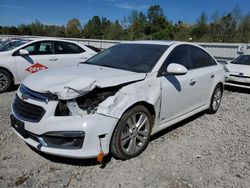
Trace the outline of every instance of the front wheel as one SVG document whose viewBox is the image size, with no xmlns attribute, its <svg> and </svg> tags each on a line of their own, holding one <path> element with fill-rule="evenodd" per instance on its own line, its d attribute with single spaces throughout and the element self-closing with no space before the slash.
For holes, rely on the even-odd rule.
<svg viewBox="0 0 250 188">
<path fill-rule="evenodd" d="M 223 90 L 222 86 L 221 85 L 217 85 L 215 88 L 210 101 L 210 105 L 208 111 L 206 111 L 210 114 L 212 114 L 216 113 L 219 108 L 221 101 Z"/>
<path fill-rule="evenodd" d="M 4 92 L 10 88 L 12 84 L 12 78 L 9 72 L 5 70 L 1 69 L 0 70 L 0 93 Z"/>
<path fill-rule="evenodd" d="M 144 151 L 148 144 L 152 127 L 152 117 L 150 113 L 147 108 L 141 105 L 138 105 L 131 109 L 126 112 L 121 118 L 114 131 L 111 143 L 111 153 L 116 157 L 120 159 L 124 160 L 135 157 L 139 155 Z"/>
</svg>

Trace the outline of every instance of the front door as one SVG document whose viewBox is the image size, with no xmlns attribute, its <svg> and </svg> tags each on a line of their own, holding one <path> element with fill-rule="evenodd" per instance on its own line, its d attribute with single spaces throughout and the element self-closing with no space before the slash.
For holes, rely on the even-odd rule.
<svg viewBox="0 0 250 188">
<path fill-rule="evenodd" d="M 18 55 L 18 52 L 15 52 L 15 62 L 17 70 L 18 75 L 18 79 L 21 83 L 28 75 L 34 74 L 42 70 L 54 68 L 58 67 L 57 57 L 54 53 L 54 42 L 52 41 L 41 41 L 39 42 L 35 42 L 24 47 L 22 49 L 29 51 L 29 55 Z"/>
<path fill-rule="evenodd" d="M 161 124 L 168 122 L 177 118 L 190 112 L 196 108 L 200 99 L 200 94 L 197 88 L 197 82 L 196 77 L 191 69 L 191 60 L 187 45 L 180 45 L 175 47 L 169 55 L 161 68 L 159 74 L 163 71 L 167 70 L 167 66 L 172 63 L 177 63 L 182 65 L 186 67 L 189 71 L 184 75 L 171 75 L 165 74 L 165 76 L 161 76 L 162 94 L 162 98 L 160 120 Z"/>
</svg>

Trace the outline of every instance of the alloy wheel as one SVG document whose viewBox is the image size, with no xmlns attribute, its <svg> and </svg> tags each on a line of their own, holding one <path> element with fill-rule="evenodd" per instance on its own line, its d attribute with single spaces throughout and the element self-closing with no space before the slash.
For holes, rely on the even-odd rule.
<svg viewBox="0 0 250 188">
<path fill-rule="evenodd" d="M 134 114 L 126 121 L 126 125 L 125 125 L 121 134 L 121 144 L 122 150 L 126 153 L 130 155 L 135 153 L 139 151 L 145 144 L 147 144 L 148 137 L 150 136 L 150 122 L 146 114 L 142 112 L 139 112 Z"/>
<path fill-rule="evenodd" d="M 8 84 L 8 79 L 6 75 L 2 73 L 0 73 L 0 90 L 4 89 Z"/>
<path fill-rule="evenodd" d="M 219 87 L 217 87 L 214 93 L 214 95 L 212 99 L 212 107 L 215 112 L 218 108 L 219 108 L 221 100 L 222 94 L 221 88 Z"/>
</svg>

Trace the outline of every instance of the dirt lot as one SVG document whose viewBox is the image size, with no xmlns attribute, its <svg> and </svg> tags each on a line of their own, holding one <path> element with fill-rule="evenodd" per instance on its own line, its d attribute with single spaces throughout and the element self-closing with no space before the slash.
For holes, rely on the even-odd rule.
<svg viewBox="0 0 250 188">
<path fill-rule="evenodd" d="M 221 107 L 215 115 L 209 115 L 202 113 L 176 125 L 165 131 L 153 137 L 147 149 L 137 158 L 126 161 L 122 161 L 111 158 L 106 159 L 107 163 L 103 165 L 99 165 L 93 160 L 78 160 L 53 157 L 37 153 L 30 148 L 12 132 L 9 121 L 10 105 L 15 93 L 14 91 L 0 94 L 0 188 L 17 186 L 28 187 L 120 187 L 212 187 L 250 187 L 250 95 L 247 90 L 225 90 Z"/>
</svg>

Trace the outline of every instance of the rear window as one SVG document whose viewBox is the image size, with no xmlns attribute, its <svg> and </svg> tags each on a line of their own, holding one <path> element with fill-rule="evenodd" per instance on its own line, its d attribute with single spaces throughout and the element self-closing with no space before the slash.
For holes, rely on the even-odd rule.
<svg viewBox="0 0 250 188">
<path fill-rule="evenodd" d="M 31 42 L 28 40 L 13 40 L 15 41 L 10 41 L 3 43 L 2 44 L 0 47 L 0 51 L 8 51 L 20 46 L 28 42 Z"/>
</svg>

